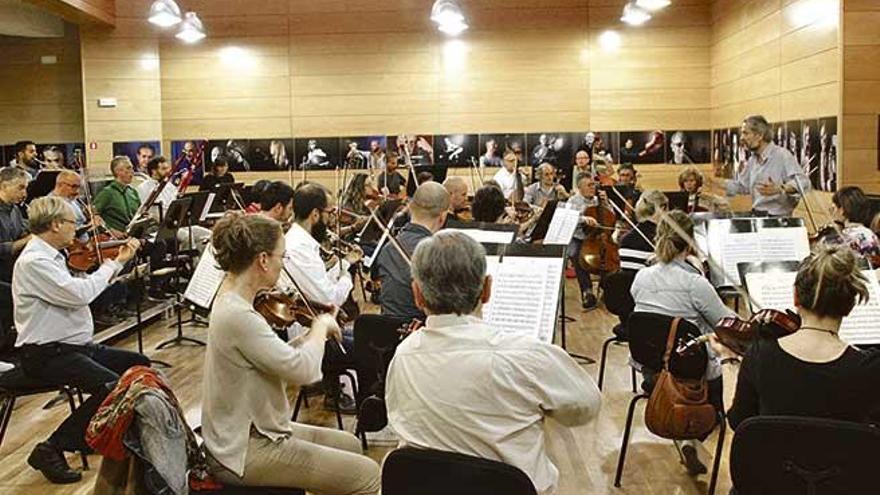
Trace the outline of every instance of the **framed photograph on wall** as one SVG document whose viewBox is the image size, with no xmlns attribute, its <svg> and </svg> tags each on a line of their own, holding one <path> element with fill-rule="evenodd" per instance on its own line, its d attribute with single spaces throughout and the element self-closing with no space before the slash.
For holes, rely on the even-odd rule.
<svg viewBox="0 0 880 495">
<path fill-rule="evenodd" d="M 387 140 L 386 136 L 372 135 L 374 136 L 364 136 L 346 137 L 340 138 L 339 148 L 343 165 L 352 170 L 370 170 L 374 173 L 378 173 L 385 169 L 386 157 Z"/>
<path fill-rule="evenodd" d="M 665 133 L 661 130 L 652 130 L 654 131 L 630 132 L 620 132 L 620 139 L 622 146 L 620 153 L 621 157 L 621 163 L 646 164 L 660 164 L 665 163 L 666 137 Z"/>
<path fill-rule="evenodd" d="M 475 163 L 479 155 L 479 136 L 476 134 L 442 134 L 434 136 L 434 155 L 437 164 L 457 168 L 470 167 Z"/>
<path fill-rule="evenodd" d="M 187 140 L 176 140 L 171 142 L 171 154 L 168 158 L 175 167 L 174 174 L 195 164 L 194 173 L 190 184 L 200 185 L 204 174 L 204 165 L 210 161 L 208 141 L 203 139 L 189 139 Z"/>
<path fill-rule="evenodd" d="M 528 165 L 523 159 L 526 138 L 524 134 L 481 134 L 479 137 L 479 165 L 486 167 L 502 167 L 502 157 L 509 152 L 513 152 L 521 166 Z"/>
<path fill-rule="evenodd" d="M 159 141 L 130 141 L 128 142 L 114 142 L 112 146 L 113 156 L 125 155 L 129 157 L 134 167 L 136 172 L 146 173 L 146 168 L 147 162 L 155 156 L 161 155 L 161 146 Z M 165 158 L 171 160 L 170 156 Z"/>
<path fill-rule="evenodd" d="M 818 119 L 802 121 L 801 130 L 801 150 L 800 154 L 797 158 L 804 172 L 810 178 L 811 184 L 814 189 L 819 189 L 819 146 L 820 148 L 819 138 Z"/>
<path fill-rule="evenodd" d="M 246 139 L 215 139 L 208 141 L 205 165 L 211 165 L 218 157 L 223 156 L 227 160 L 230 172 L 245 172 L 253 170 L 249 160 L 250 152 L 250 142 Z"/>
<path fill-rule="evenodd" d="M 296 163 L 295 168 L 298 170 L 331 170 L 341 165 L 339 150 L 339 138 L 332 138 L 326 137 L 320 138 L 317 137 L 313 138 L 295 138 L 294 147 L 296 158 Z"/>
<path fill-rule="evenodd" d="M 838 142 L 837 121 L 837 117 L 827 117 L 818 119 L 819 149 L 818 167 L 819 183 L 818 189 L 824 191 L 833 192 L 837 190 L 838 178 L 838 171 L 837 167 L 838 159 L 837 151 Z"/>
<path fill-rule="evenodd" d="M 703 164 L 710 163 L 710 131 L 676 130 L 664 132 L 668 136 L 666 152 L 665 151 L 667 163 L 682 165 L 693 164 Z"/>
<path fill-rule="evenodd" d="M 387 137 L 387 150 L 396 152 L 399 156 L 398 160 L 399 168 L 407 168 L 406 157 L 407 153 L 412 161 L 413 166 L 434 165 L 434 136 L 429 134 L 420 134 L 410 133 L 406 134 L 395 135 Z"/>
<path fill-rule="evenodd" d="M 245 158 L 253 171 L 286 171 L 294 163 L 293 154 L 293 139 L 285 139 L 275 138 L 273 139 L 252 139 L 248 141 L 247 152 Z"/>
</svg>

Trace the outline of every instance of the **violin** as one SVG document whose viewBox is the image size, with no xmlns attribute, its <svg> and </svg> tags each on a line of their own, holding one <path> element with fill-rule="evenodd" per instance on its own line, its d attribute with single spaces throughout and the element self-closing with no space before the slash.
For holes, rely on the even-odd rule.
<svg viewBox="0 0 880 495">
<path fill-rule="evenodd" d="M 612 237 L 617 220 L 616 213 L 600 199 L 596 206 L 588 206 L 582 214 L 596 219 L 599 225 L 595 228 L 589 229 L 580 249 L 578 260 L 582 267 L 590 273 L 602 275 L 608 273 L 614 272 L 620 269 L 620 258 L 618 248 Z M 595 197 L 599 200 L 598 189 Z"/>
<path fill-rule="evenodd" d="M 94 236 L 85 242 L 74 239 L 72 245 L 67 249 L 68 255 L 67 264 L 73 270 L 81 272 L 89 272 L 99 267 L 104 260 L 109 259 L 113 259 L 117 257 L 122 246 L 128 243 L 129 239 L 115 239 L 109 234 L 105 233 Z"/>
<path fill-rule="evenodd" d="M 274 328 L 286 328 L 296 322 L 304 326 L 310 326 L 318 314 L 326 313 L 334 315 L 340 327 L 349 321 L 348 315 L 342 310 L 334 307 L 306 300 L 298 293 L 288 293 L 278 290 L 266 290 L 257 294 L 253 304 L 254 309 Z"/>
<path fill-rule="evenodd" d="M 721 319 L 716 326 L 714 332 L 715 337 L 724 345 L 739 355 L 745 355 L 755 340 L 760 336 L 769 337 L 778 339 L 796 332 L 801 327 L 801 319 L 798 314 L 790 310 L 782 311 L 771 309 L 765 309 L 756 312 L 747 322 L 737 317 L 726 317 Z M 705 342 L 708 341 L 708 335 L 703 335 L 687 342 L 678 347 L 676 351 L 679 355 L 684 356 L 691 354 Z"/>
</svg>

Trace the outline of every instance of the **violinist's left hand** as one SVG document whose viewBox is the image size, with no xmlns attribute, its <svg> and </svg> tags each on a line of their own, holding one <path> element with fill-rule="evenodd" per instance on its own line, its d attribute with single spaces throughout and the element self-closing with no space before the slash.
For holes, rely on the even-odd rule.
<svg viewBox="0 0 880 495">
<path fill-rule="evenodd" d="M 349 251 L 345 258 L 351 265 L 355 264 L 363 258 L 363 252 L 360 247 L 355 246 L 354 248 Z"/>
</svg>

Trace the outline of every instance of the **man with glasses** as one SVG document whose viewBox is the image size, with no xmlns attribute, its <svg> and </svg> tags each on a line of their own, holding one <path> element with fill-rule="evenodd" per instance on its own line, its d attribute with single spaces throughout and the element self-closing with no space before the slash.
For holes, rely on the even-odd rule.
<svg viewBox="0 0 880 495">
<path fill-rule="evenodd" d="M 340 307 L 346 302 L 353 287 L 352 279 L 349 268 L 360 260 L 364 254 L 358 249 L 353 250 L 331 267 L 327 268 L 321 256 L 321 245 L 327 238 L 333 207 L 329 202 L 326 190 L 318 184 L 310 183 L 296 189 L 293 196 L 294 214 L 294 222 L 285 236 L 287 255 L 285 265 L 299 288 L 303 291 L 303 295 L 312 302 Z M 333 393 L 340 394 L 338 381 L 334 383 L 325 379 L 325 407 L 333 408 L 333 401 L 329 399 Z M 346 413 L 354 411 L 354 399 L 343 394 L 339 399 L 339 409 Z M 288 285 L 286 276 L 282 273 L 280 285 Z"/>
<path fill-rule="evenodd" d="M 67 267 L 65 258 L 60 251 L 73 241 L 76 231 L 76 217 L 66 201 L 57 197 L 48 196 L 34 200 L 28 208 L 29 228 L 34 236 L 28 243 L 15 263 L 12 287 L 15 323 L 19 333 L 15 346 L 20 350 L 22 370 L 27 378 L 49 386 L 71 385 L 91 396 L 57 428 L 47 440 L 37 444 L 26 462 L 53 483 L 72 483 L 81 480 L 81 474 L 70 469 L 62 452 L 86 449 L 85 430 L 93 415 L 120 375 L 133 365 L 149 365 L 149 359 L 140 354 L 106 347 L 92 342 L 94 327 L 88 305 L 108 287 L 110 281 L 135 254 L 139 247 L 139 241 L 133 240 L 122 246 L 116 259 L 107 259 L 94 273 L 84 277 L 73 277 Z"/>
<path fill-rule="evenodd" d="M 71 208 L 74 214 L 76 221 L 76 228 L 80 234 L 76 237 L 82 241 L 87 240 L 87 233 L 85 230 L 91 227 L 89 220 L 89 216 L 95 221 L 96 226 L 101 226 L 102 222 L 101 217 L 96 214 L 87 214 L 84 210 L 78 199 L 80 195 L 81 185 L 81 179 L 78 173 L 70 170 L 63 170 L 57 175 L 55 187 L 49 196 L 56 196 L 65 200 Z"/>
</svg>

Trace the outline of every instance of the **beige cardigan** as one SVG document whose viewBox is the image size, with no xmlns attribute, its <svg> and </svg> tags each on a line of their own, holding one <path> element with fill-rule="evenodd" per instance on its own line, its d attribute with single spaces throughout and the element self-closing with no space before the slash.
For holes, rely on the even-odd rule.
<svg viewBox="0 0 880 495">
<path fill-rule="evenodd" d="M 214 302 L 208 330 L 209 335 L 204 369 L 202 407 L 202 432 L 207 450 L 217 461 L 239 476 L 243 476 L 247 449 L 251 426 L 274 441 L 290 435 L 290 404 L 286 393 L 287 383 L 302 384 L 311 383 L 321 378 L 321 365 L 324 348 L 323 343 L 312 341 L 299 345 L 283 342 L 251 305 L 236 293 L 228 292 L 219 296 Z"/>
</svg>

